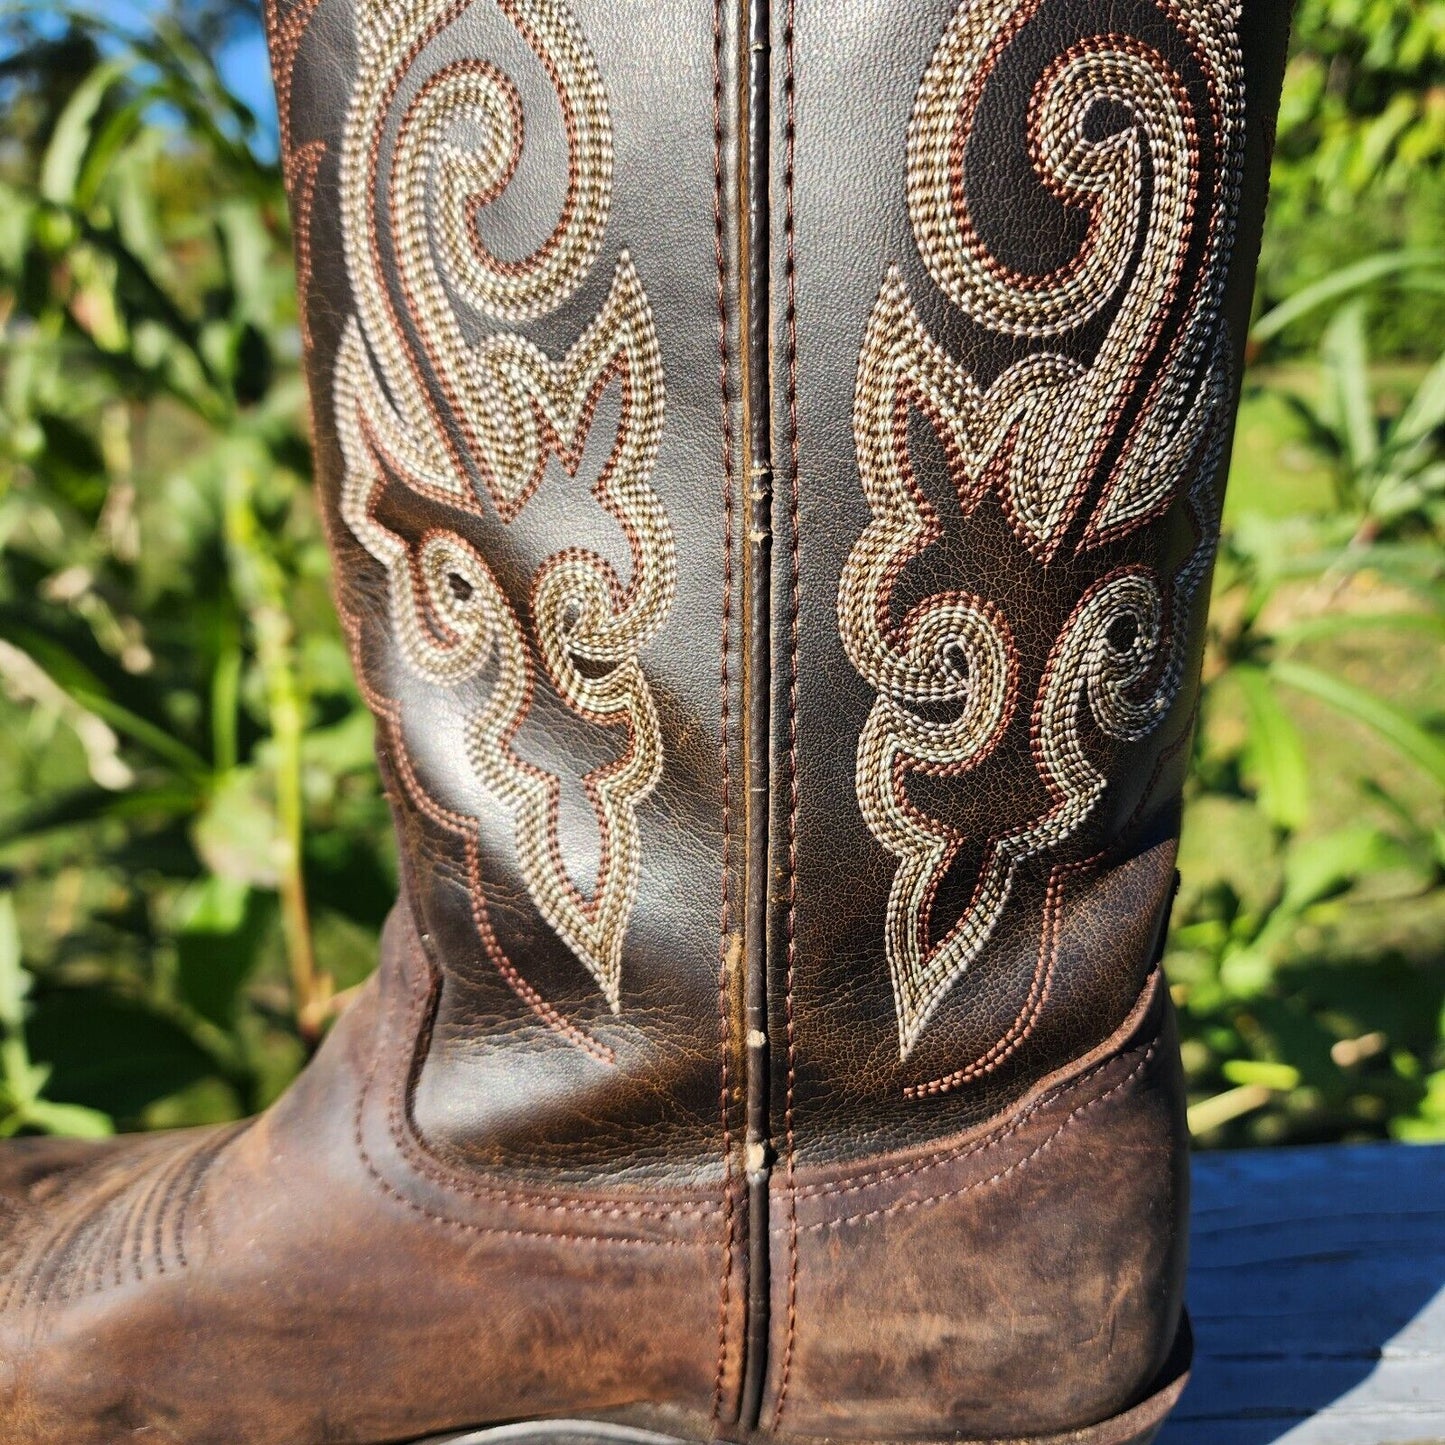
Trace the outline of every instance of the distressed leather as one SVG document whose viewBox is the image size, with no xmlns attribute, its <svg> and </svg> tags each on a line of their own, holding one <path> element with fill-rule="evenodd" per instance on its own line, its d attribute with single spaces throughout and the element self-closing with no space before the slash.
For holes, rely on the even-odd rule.
<svg viewBox="0 0 1445 1445">
<path fill-rule="evenodd" d="M 134 1437 L 181 1445 L 381 1445 L 506 1422 L 586 1419 L 688 1439 L 1145 1442 L 1183 1384 L 1187 1140 L 1172 1006 L 1159 972 L 1207 597 L 1284 46 L 1283 0 L 961 0 L 774 0 L 273 0 L 267 11 L 294 219 L 319 487 L 346 625 L 400 836 L 403 884 L 375 976 L 290 1093 L 260 1119 L 232 1128 L 87 1145 L 20 1139 L 0 1151 L 0 1439 L 8 1445 L 102 1445 Z"/>
<path fill-rule="evenodd" d="M 249 1126 L 133 1141 L 27 1185 L 32 1211 L 7 1250 L 7 1291 L 0 1321 L 0 1387 L 5 1441 L 109 1445 L 132 1436 L 160 1441 L 313 1445 L 323 1441 L 395 1441 L 496 1419 L 621 1410 L 644 1399 L 687 1403 L 704 1429 L 716 1371 L 722 1205 L 715 1189 L 550 1191 L 507 1185 L 427 1156 L 405 1122 L 408 1061 L 435 980 L 403 913 L 389 925 L 380 980 L 333 1031 L 322 1054 L 279 1105 Z"/>
</svg>

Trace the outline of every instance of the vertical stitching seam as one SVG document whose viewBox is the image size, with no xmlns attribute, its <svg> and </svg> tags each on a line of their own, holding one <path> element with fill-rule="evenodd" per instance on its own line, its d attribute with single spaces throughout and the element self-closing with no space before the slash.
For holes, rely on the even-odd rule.
<svg viewBox="0 0 1445 1445">
<path fill-rule="evenodd" d="M 714 90 L 714 207 L 718 313 L 719 379 L 722 419 L 723 504 L 723 593 L 719 664 L 720 692 L 719 735 L 721 774 L 722 869 L 719 928 L 718 995 L 720 1039 L 720 1108 L 724 1169 L 723 1202 L 723 1260 L 719 1296 L 718 1352 L 714 1386 L 713 1419 L 721 1418 L 728 1349 L 728 1330 L 731 1307 L 731 1282 L 736 1224 L 732 1193 L 732 1142 L 729 1118 L 729 1059 L 732 1041 L 727 979 L 731 925 L 730 668 L 733 568 L 733 449 L 726 285 L 726 244 L 724 215 L 723 130 L 723 0 L 714 0 L 713 27 Z"/>
<path fill-rule="evenodd" d="M 774 1419 L 775 1428 L 783 1415 L 791 1372 L 797 1321 L 798 1233 L 794 1147 L 795 1031 L 794 992 L 796 941 L 798 782 L 798 706 L 800 587 L 799 429 L 798 425 L 795 213 L 794 196 L 795 152 L 795 60 L 794 37 L 796 0 L 787 0 L 784 35 L 785 65 L 785 257 L 787 377 L 789 420 L 789 720 L 788 773 L 789 783 L 785 1017 L 786 1025 L 785 1171 L 788 1200 L 788 1291 L 785 1347 Z"/>
</svg>

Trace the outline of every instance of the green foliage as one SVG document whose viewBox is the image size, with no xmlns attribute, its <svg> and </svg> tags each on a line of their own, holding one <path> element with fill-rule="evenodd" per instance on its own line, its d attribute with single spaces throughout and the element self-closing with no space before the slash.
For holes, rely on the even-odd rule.
<svg viewBox="0 0 1445 1445">
<path fill-rule="evenodd" d="M 1438 164 L 1445 151 L 1445 97 L 1439 86 L 1445 67 L 1445 6 L 1431 0 L 1301 0 L 1293 20 L 1291 55 L 1281 109 L 1278 143 L 1280 165 L 1287 182 L 1299 175 L 1318 193 L 1359 195 L 1371 189 L 1407 189 L 1417 168 Z"/>
<path fill-rule="evenodd" d="M 1422 277 L 1445 277 L 1445 255 L 1385 256 L 1327 277 L 1260 321 L 1254 340 L 1263 346 L 1321 308 L 1327 312 L 1316 365 L 1293 382 L 1266 375 L 1247 399 L 1216 586 L 1192 807 L 1186 824 L 1185 881 L 1169 965 L 1184 1022 L 1186 1060 L 1198 1093 L 1190 1121 L 1207 1142 L 1297 1140 L 1392 1132 L 1405 1139 L 1445 1135 L 1437 1077 L 1445 1063 L 1445 972 L 1437 942 L 1445 908 L 1445 692 L 1440 685 L 1445 636 L 1445 359 L 1392 372 L 1372 360 L 1367 341 L 1369 307 L 1393 303 Z M 1280 424 L 1312 464 L 1314 494 L 1278 497 L 1277 453 L 1251 468 L 1249 410 L 1267 395 L 1279 409 L 1268 439 L 1278 445 Z"/>
<path fill-rule="evenodd" d="M 1434 245 L 1445 230 L 1445 0 L 1298 0 L 1282 99 L 1261 275 L 1261 291 L 1267 303 L 1278 303 L 1344 263 L 1396 248 Z M 1445 331 L 1445 297 L 1437 293 L 1375 315 L 1377 339 L 1390 354 L 1430 354 Z M 1314 326 L 1296 328 L 1289 341 L 1299 351 L 1313 345 L 1327 316 L 1319 315 Z"/>
<path fill-rule="evenodd" d="M 221 85 L 207 57 L 178 25 L 162 24 L 138 40 L 75 28 L 61 40 L 37 40 L 8 63 L 10 142 L 0 154 L 0 656 L 0 845 L 34 985 L 24 1012 L 10 987 L 0 1128 L 87 1129 L 93 1117 L 60 1106 L 96 1108 L 126 1127 L 229 1117 L 264 1104 L 291 1075 L 331 1015 L 334 994 L 364 977 L 392 871 L 384 808 L 371 765 L 369 720 L 357 701 L 328 597 L 326 551 L 312 501 L 283 193 L 275 165 L 262 159 L 254 119 Z"/>
<path fill-rule="evenodd" d="M 207 57 L 234 14 L 226 0 L 176 0 L 175 14 L 138 40 L 78 25 L 63 33 L 12 17 L 13 57 L 0 66 L 7 121 L 0 153 L 0 777 L 0 1131 L 96 1132 L 228 1118 L 263 1105 L 292 1076 L 337 1005 L 368 970 L 395 874 L 369 736 L 327 597 L 327 560 L 310 491 L 297 331 L 280 179 L 247 109 L 226 92 Z M 1445 213 L 1442 0 L 1302 0 L 1286 93 L 1262 293 L 1216 586 L 1169 972 L 1182 1020 L 1196 1132 L 1204 1144 L 1378 1136 L 1445 1139 L 1445 550 L 1445 262 L 1438 248 Z"/>
<path fill-rule="evenodd" d="M 54 1133 L 84 1138 L 103 1137 L 113 1132 L 108 1114 L 79 1105 L 56 1103 L 41 1096 L 51 1079 L 52 1068 L 32 1063 L 27 1035 L 28 1012 L 25 1001 L 32 982 L 22 965 L 20 937 L 12 899 L 0 896 L 0 1137 L 7 1137 L 23 1130 Z"/>
</svg>

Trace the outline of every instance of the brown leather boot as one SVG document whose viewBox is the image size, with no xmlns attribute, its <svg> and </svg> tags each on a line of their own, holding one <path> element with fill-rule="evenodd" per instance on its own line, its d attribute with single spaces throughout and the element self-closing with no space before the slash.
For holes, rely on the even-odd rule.
<svg viewBox="0 0 1445 1445">
<path fill-rule="evenodd" d="M 1178 1049 L 1157 963 L 1168 907 L 1206 599 L 1284 41 L 1285 0 L 775 0 L 289 0 L 269 15 L 295 214 L 320 471 L 345 615 L 393 796 L 406 877 L 376 977 L 291 1093 L 251 1125 L 88 1147 L 13 1143 L 0 1182 L 0 1438 L 8 1445 L 389 1443 L 472 1429 L 480 1440 L 1148 1441 L 1182 1385 L 1190 1347 L 1181 1312 L 1187 1167 Z"/>
</svg>

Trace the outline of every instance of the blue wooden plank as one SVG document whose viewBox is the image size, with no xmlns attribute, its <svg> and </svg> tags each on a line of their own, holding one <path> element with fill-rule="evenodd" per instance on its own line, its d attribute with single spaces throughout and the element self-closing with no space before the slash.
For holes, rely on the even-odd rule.
<svg viewBox="0 0 1445 1445">
<path fill-rule="evenodd" d="M 1369 1146 L 1266 1150 L 1196 1158 L 1190 1300 L 1197 1344 L 1194 1378 L 1178 1410 L 1158 1440 L 1163 1445 L 1445 1445 L 1445 1147 Z"/>
</svg>

